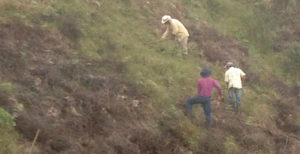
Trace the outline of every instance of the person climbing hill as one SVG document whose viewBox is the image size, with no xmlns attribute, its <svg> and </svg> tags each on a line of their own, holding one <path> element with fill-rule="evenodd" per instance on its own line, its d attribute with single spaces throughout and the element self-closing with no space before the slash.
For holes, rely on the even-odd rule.
<svg viewBox="0 0 300 154">
<path fill-rule="evenodd" d="M 219 100 L 223 99 L 221 88 L 218 82 L 214 79 L 210 77 L 211 73 L 211 70 L 207 67 L 206 67 L 201 71 L 200 75 L 203 77 L 198 80 L 198 96 L 196 96 L 191 98 L 186 101 L 186 108 L 188 112 L 188 115 L 191 115 L 192 110 L 192 106 L 195 104 L 201 104 L 205 114 L 207 127 L 212 125 L 211 112 L 211 106 L 210 104 L 213 87 L 217 88 L 219 95 Z"/>
<path fill-rule="evenodd" d="M 228 87 L 228 99 L 230 103 L 235 111 L 235 112 L 240 113 L 241 100 L 242 92 L 242 82 L 245 81 L 246 75 L 241 69 L 234 67 L 234 64 L 231 62 L 227 62 L 225 66 L 223 67 L 227 69 L 227 70 L 225 73 L 225 81 Z M 236 101 L 234 101 L 233 95 L 235 95 L 236 99 Z"/>
<path fill-rule="evenodd" d="M 167 37 L 170 32 L 174 35 L 175 35 L 176 39 L 178 45 L 182 48 L 183 52 L 184 55 L 188 55 L 188 40 L 189 34 L 186 28 L 185 27 L 179 20 L 172 18 L 168 15 L 164 15 L 162 18 L 161 22 L 167 26 L 167 28 L 166 30 L 161 37 L 161 40 L 163 40 Z"/>
</svg>

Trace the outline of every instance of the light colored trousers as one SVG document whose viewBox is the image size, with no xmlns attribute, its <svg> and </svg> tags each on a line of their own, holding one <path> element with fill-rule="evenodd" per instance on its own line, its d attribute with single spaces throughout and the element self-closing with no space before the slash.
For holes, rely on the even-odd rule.
<svg viewBox="0 0 300 154">
<path fill-rule="evenodd" d="M 242 90 L 242 88 L 229 88 L 228 93 L 228 98 L 230 103 L 233 104 L 236 102 L 237 104 L 241 104 Z M 234 101 L 234 94 L 235 96 L 236 101 Z"/>
<path fill-rule="evenodd" d="M 177 41 L 178 47 L 179 45 L 181 49 L 182 49 L 184 54 L 187 55 L 188 53 L 188 44 L 187 46 L 188 42 L 188 37 L 186 37 L 180 41 Z"/>
</svg>

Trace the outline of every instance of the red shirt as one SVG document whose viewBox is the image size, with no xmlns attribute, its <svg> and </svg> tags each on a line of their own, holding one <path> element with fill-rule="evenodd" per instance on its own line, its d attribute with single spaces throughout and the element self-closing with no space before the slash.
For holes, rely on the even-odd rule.
<svg viewBox="0 0 300 154">
<path fill-rule="evenodd" d="M 221 88 L 218 82 L 214 79 L 210 77 L 205 77 L 207 78 L 200 78 L 198 81 L 198 94 L 201 96 L 207 97 L 211 97 L 212 93 L 212 91 L 213 87 L 217 88 L 219 95 L 222 96 Z"/>
</svg>

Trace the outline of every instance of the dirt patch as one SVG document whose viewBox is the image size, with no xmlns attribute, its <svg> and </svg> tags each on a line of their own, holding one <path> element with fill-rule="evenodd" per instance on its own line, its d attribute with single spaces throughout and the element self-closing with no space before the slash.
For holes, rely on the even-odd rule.
<svg viewBox="0 0 300 154">
<path fill-rule="evenodd" d="M 222 67 L 229 61 L 234 62 L 235 66 L 241 68 L 247 75 L 247 83 L 255 83 L 260 80 L 258 75 L 251 69 L 247 61 L 249 54 L 247 46 L 243 45 L 239 42 L 230 37 L 221 34 L 215 29 L 207 27 L 205 23 L 198 22 L 197 24 L 193 23 L 187 23 L 189 27 L 190 35 L 190 41 L 195 43 L 196 45 L 191 54 L 198 56 L 203 52 L 203 54 L 207 60 L 214 63 L 218 62 Z"/>
<path fill-rule="evenodd" d="M 63 43 L 63 38 L 57 33 L 44 30 L 38 27 L 33 27 L 24 23 L 17 21 L 13 21 L 1 25 L 0 37 L 1 43 L 0 47 L 1 51 L 0 62 L 1 69 L 3 74 L 5 74 L 7 78 L 17 80 L 21 76 L 27 75 L 26 69 L 31 68 L 38 67 L 41 65 L 50 63 L 55 64 L 60 60 L 59 56 L 63 55 L 68 49 L 68 45 Z"/>
<path fill-rule="evenodd" d="M 214 62 L 218 61 L 219 62 L 223 65 L 224 64 L 228 61 L 232 61 L 234 63 L 238 66 L 244 67 L 246 65 L 246 61 L 248 54 L 248 48 L 235 40 L 227 36 L 222 35 L 214 29 L 213 28 L 209 28 L 203 24 L 192 24 L 194 25 L 188 27 L 190 27 L 191 35 L 190 40 L 196 42 L 198 49 L 204 50 L 204 54 L 209 61 Z"/>
<path fill-rule="evenodd" d="M 278 108 L 279 112 L 278 119 L 277 117 L 276 123 L 278 127 L 279 128 L 286 132 L 297 134 L 300 134 L 300 127 L 297 123 L 297 114 L 299 110 L 299 108 L 295 103 L 296 100 L 294 100 L 289 98 L 285 100 L 282 100 L 282 102 L 279 102 L 276 107 Z"/>
<path fill-rule="evenodd" d="M 295 96 L 296 94 L 296 92 L 294 90 L 298 89 L 295 87 L 291 87 L 289 86 L 280 79 L 275 75 L 271 73 L 269 73 L 268 77 L 267 77 L 263 79 L 262 78 L 262 82 L 268 85 L 277 91 L 277 92 L 283 96 L 290 96 L 288 97 Z"/>
</svg>

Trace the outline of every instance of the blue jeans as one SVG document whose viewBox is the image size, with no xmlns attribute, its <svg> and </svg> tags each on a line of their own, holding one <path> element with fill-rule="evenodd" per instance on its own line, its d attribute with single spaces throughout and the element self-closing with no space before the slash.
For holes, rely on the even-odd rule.
<svg viewBox="0 0 300 154">
<path fill-rule="evenodd" d="M 186 107 L 187 111 L 191 113 L 192 111 L 192 105 L 197 104 L 201 104 L 204 111 L 206 117 L 206 121 L 207 125 L 211 126 L 210 125 L 212 124 L 211 115 L 210 98 L 211 97 L 194 96 L 196 97 L 193 97 L 187 100 L 186 105 Z"/>
<path fill-rule="evenodd" d="M 240 105 L 241 103 L 242 89 L 243 88 L 229 88 L 228 95 L 229 99 L 228 97 L 230 103 L 233 105 L 234 105 L 234 96 L 232 95 L 235 95 L 236 99 L 236 103 Z"/>
</svg>

